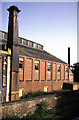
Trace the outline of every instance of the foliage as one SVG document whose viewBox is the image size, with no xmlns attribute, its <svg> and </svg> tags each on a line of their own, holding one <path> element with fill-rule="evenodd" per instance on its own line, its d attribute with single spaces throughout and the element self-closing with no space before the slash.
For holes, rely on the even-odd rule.
<svg viewBox="0 0 79 120">
<path fill-rule="evenodd" d="M 78 114 L 79 116 L 79 91 L 72 91 L 72 92 L 65 90 L 61 90 L 59 91 L 55 91 L 51 93 L 52 95 L 52 93 L 55 94 L 60 95 L 60 98 L 59 98 L 55 107 L 51 109 L 48 109 L 48 106 L 47 101 L 43 101 L 38 104 L 37 103 L 37 108 L 34 114 L 30 113 L 29 113 L 25 116 L 23 118 L 13 117 L 8 117 L 5 119 L 2 120 L 47 120 L 45 119 L 50 120 L 72 120 L 72 118 L 77 116 Z M 38 93 L 40 94 L 42 93 L 38 92 L 36 94 Z M 34 93 L 29 93 L 32 94 Z M 33 94 L 35 95 L 35 93 Z"/>
<path fill-rule="evenodd" d="M 21 99 L 34 97 L 43 95 L 56 94 L 60 94 L 66 92 L 70 92 L 72 90 L 56 90 L 58 91 L 46 92 L 39 91 L 33 92 L 31 91 L 26 94 L 28 95 L 23 95 L 21 98 Z"/>
<path fill-rule="evenodd" d="M 74 72 L 74 80 L 75 82 L 79 82 L 79 62 L 74 64 L 73 63 L 72 70 L 73 74 Z"/>
<path fill-rule="evenodd" d="M 49 94 L 46 92 L 37 91 L 35 92 L 30 91 L 26 94 L 28 95 L 24 95 L 20 98 L 22 99 L 25 98 L 29 98 L 39 96 Z"/>
</svg>

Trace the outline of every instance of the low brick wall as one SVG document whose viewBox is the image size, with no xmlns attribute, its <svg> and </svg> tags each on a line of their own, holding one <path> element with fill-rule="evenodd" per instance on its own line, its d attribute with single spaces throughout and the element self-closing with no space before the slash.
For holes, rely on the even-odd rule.
<svg viewBox="0 0 79 120">
<path fill-rule="evenodd" d="M 57 98 L 55 94 L 53 95 L 49 95 L 41 96 L 29 99 L 25 99 L 11 102 L 4 103 L 2 107 L 2 115 L 5 119 L 6 116 L 15 116 L 15 115 L 21 118 L 21 117 L 26 116 L 26 114 L 30 112 L 33 113 L 34 113 L 37 108 L 37 104 L 38 104 L 42 101 L 44 100 L 47 101 L 48 105 L 48 109 L 49 109 L 53 108 L 56 104 L 58 99 L 58 96 Z"/>
</svg>

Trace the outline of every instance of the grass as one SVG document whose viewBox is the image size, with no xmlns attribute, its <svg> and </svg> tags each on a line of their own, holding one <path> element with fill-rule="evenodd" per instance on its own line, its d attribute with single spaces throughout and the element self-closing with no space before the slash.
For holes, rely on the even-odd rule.
<svg viewBox="0 0 79 120">
<path fill-rule="evenodd" d="M 49 92 L 38 91 L 34 92 L 30 91 L 26 94 L 28 95 L 24 95 L 19 99 L 22 99 L 34 97 L 43 95 L 56 94 L 60 94 L 64 93 L 71 92 L 71 90 L 60 90 L 58 91 L 54 91 L 47 93 Z"/>
<path fill-rule="evenodd" d="M 6 119 L 4 120 L 11 120 L 9 119 L 14 120 L 72 120 L 74 117 L 79 116 L 79 91 L 70 91 L 64 90 L 66 91 L 60 90 L 62 91 L 55 91 L 50 94 L 53 94 L 60 95 L 60 97 L 57 102 L 57 104 L 54 108 L 49 110 L 48 107 L 48 105 L 46 101 L 39 102 L 41 103 L 37 105 L 38 109 L 36 110 L 34 114 L 28 113 L 27 116 L 26 116 L 22 118 L 21 119 L 17 117 L 12 117 L 14 118 L 9 117 Z M 33 97 L 43 95 L 47 94 L 45 95 L 49 94 L 47 93 L 41 92 L 43 93 L 38 92 L 34 93 L 30 92 L 28 95 L 29 97 Z"/>
</svg>

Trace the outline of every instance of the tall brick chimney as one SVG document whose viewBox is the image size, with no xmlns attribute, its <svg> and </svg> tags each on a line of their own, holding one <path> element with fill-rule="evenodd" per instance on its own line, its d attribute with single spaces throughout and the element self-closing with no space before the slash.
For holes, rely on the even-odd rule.
<svg viewBox="0 0 79 120">
<path fill-rule="evenodd" d="M 11 75 L 10 82 L 10 90 L 9 97 L 9 101 L 11 101 L 11 91 L 15 91 L 13 92 L 17 91 L 18 88 L 17 83 L 18 69 L 19 58 L 19 54 L 18 39 L 18 14 L 20 11 L 16 6 L 12 6 L 6 10 L 10 11 L 9 12 L 9 17 L 8 32 L 7 47 L 7 48 L 11 49 L 11 70 L 10 77 Z"/>
<path fill-rule="evenodd" d="M 68 47 L 68 63 L 70 67 L 70 47 Z"/>
</svg>

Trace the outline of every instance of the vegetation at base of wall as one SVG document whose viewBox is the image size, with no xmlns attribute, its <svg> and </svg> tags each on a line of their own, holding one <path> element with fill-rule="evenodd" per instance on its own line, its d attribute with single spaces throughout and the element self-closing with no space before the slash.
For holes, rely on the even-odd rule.
<svg viewBox="0 0 79 120">
<path fill-rule="evenodd" d="M 28 95 L 23 95 L 21 98 L 21 99 L 34 97 L 43 95 L 56 94 L 61 94 L 65 92 L 68 93 L 66 92 L 71 92 L 71 90 L 58 90 L 56 91 L 49 92 L 37 91 L 36 92 L 30 91 L 26 94 Z"/>
<path fill-rule="evenodd" d="M 60 100 L 57 101 L 61 104 L 56 105 L 53 109 L 47 109 L 48 107 L 47 106 L 47 102 L 46 101 L 42 101 L 39 105 L 37 110 L 36 110 L 34 114 L 31 114 L 31 113 L 27 115 L 27 116 L 22 118 L 21 120 L 45 120 L 43 119 L 52 120 L 72 120 L 75 116 L 79 115 L 79 96 L 78 94 L 78 98 L 76 95 L 75 99 L 73 95 L 73 97 L 70 98 L 72 99 L 68 99 L 68 96 L 67 99 L 65 99 L 66 95 L 64 92 L 63 94 L 60 99 Z M 78 93 L 79 94 L 79 91 Z"/>
<path fill-rule="evenodd" d="M 71 120 L 75 117 L 79 116 L 79 90 L 77 91 L 70 91 L 72 92 L 66 91 L 68 92 L 64 91 L 58 91 L 60 92 L 55 91 L 55 94 L 56 92 L 58 96 L 60 93 L 60 98 L 59 98 L 55 107 L 51 109 L 48 109 L 48 106 L 47 101 L 43 101 L 38 104 L 37 103 L 37 108 L 34 114 L 30 113 L 29 112 L 26 116 L 22 117 L 24 118 L 12 117 L 13 118 L 9 117 L 5 119 L 2 120 Z"/>
</svg>

